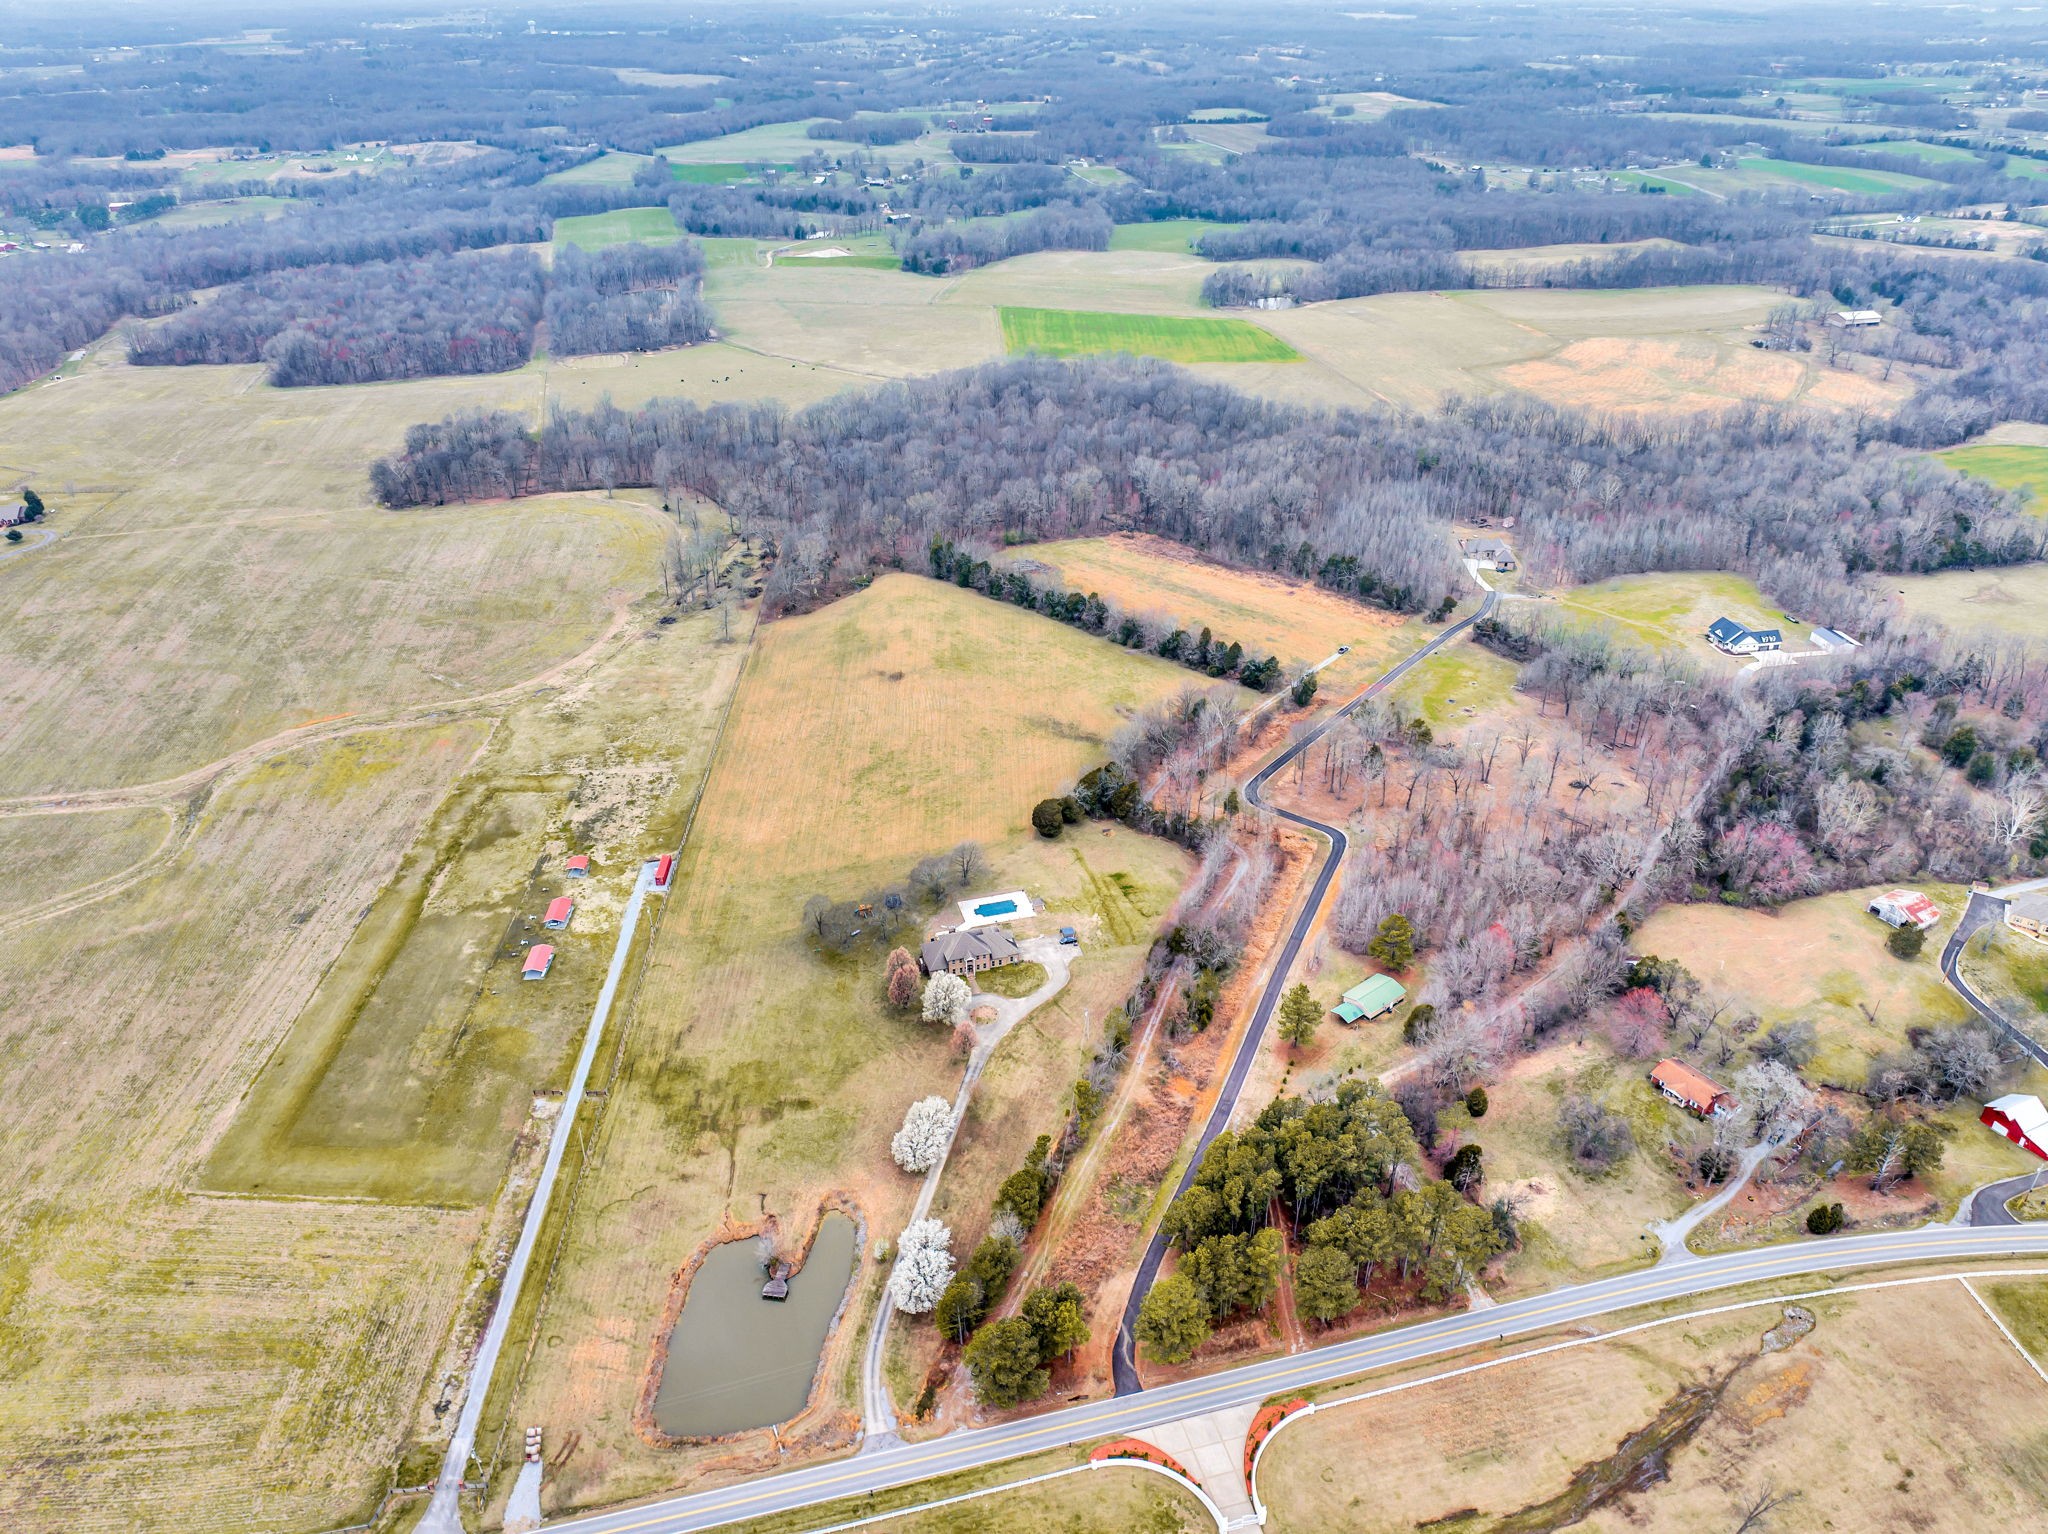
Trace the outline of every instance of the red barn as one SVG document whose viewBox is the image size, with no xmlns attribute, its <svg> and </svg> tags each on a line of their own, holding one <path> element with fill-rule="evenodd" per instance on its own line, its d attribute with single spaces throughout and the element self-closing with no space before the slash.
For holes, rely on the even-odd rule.
<svg viewBox="0 0 2048 1534">
<path fill-rule="evenodd" d="M 538 944 L 528 950 L 524 962 L 522 978 L 526 980 L 538 980 L 544 978 L 548 972 L 554 957 L 554 950 L 550 945 Z"/>
<path fill-rule="evenodd" d="M 1984 1105 L 1979 1121 L 2019 1147 L 2048 1161 L 2048 1108 L 2037 1095 L 2009 1094 Z"/>
<path fill-rule="evenodd" d="M 553 900 L 548 907 L 544 919 L 544 927 L 553 930 L 561 930 L 567 928 L 573 916 L 574 904 L 570 896 L 561 896 Z"/>
</svg>

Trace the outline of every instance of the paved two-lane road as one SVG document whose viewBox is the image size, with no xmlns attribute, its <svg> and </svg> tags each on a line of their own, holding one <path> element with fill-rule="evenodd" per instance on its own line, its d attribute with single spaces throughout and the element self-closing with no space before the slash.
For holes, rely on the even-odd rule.
<svg viewBox="0 0 2048 1534">
<path fill-rule="evenodd" d="M 988 1465 L 1109 1435 L 1139 1433 L 1158 1424 L 1438 1355 L 1490 1341 L 1514 1338 L 1657 1301 L 1681 1299 L 1763 1279 L 1792 1278 L 1909 1261 L 2013 1256 L 2048 1260 L 2048 1224 L 1963 1228 L 1946 1227 L 1805 1241 L 1762 1250 L 1717 1255 L 1510 1301 L 1483 1311 L 1461 1313 L 1300 1354 L 1279 1357 L 1124 1397 L 1114 1397 L 984 1429 L 954 1432 L 926 1444 L 905 1445 L 713 1490 L 551 1523 L 548 1529 L 576 1534 L 683 1534 Z"/>
<path fill-rule="evenodd" d="M 1175 1193 L 1184 1192 L 1199 1169 L 1202 1153 L 1229 1123 L 1294 964 L 1324 904 L 1349 843 L 1343 829 L 1269 803 L 1264 798 L 1265 785 L 1312 746 L 1365 699 L 1381 693 L 1492 611 L 1499 596 L 1489 586 L 1478 608 L 1399 662 L 1275 757 L 1246 783 L 1246 797 L 1256 806 L 1325 837 L 1330 845 L 1242 1038 L 1218 1098 Z M 1120 1321 L 1111 1360 L 1115 1392 L 1123 1396 L 1144 1389 L 1136 1366 L 1134 1332 L 1138 1309 L 1156 1279 L 1168 1245 L 1163 1232 L 1155 1230 L 1147 1247 Z"/>
</svg>

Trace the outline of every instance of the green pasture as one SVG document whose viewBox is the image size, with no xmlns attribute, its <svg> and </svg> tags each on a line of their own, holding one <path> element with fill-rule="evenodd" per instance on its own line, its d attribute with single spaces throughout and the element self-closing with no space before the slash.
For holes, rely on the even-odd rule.
<svg viewBox="0 0 2048 1534">
<path fill-rule="evenodd" d="M 1159 357 L 1182 363 L 1225 362 L 1291 362 L 1300 360 L 1299 352 L 1267 330 L 1241 319 L 1147 315 L 1054 309 L 1002 307 L 999 312 L 1006 348 L 1011 353 L 1032 352 L 1061 357 L 1120 352 Z"/>
<path fill-rule="evenodd" d="M 2048 447 L 1998 444 L 1984 444 L 1948 450 L 1934 455 L 1956 471 L 1990 481 L 2001 488 L 2020 492 L 2029 511 L 2048 516 Z"/>
<path fill-rule="evenodd" d="M 682 234 L 667 207 L 646 208 L 614 209 L 604 213 L 557 219 L 554 225 L 554 243 L 557 250 L 571 245 L 587 250 L 627 243 L 666 243 L 680 238 Z"/>
<path fill-rule="evenodd" d="M 1215 222 L 1197 219 L 1173 219 L 1147 223 L 1118 224 L 1113 230 L 1109 247 L 1111 251 L 1135 250 L 1179 254 L 1191 253 L 1197 240 L 1207 233 L 1226 226 Z"/>
</svg>

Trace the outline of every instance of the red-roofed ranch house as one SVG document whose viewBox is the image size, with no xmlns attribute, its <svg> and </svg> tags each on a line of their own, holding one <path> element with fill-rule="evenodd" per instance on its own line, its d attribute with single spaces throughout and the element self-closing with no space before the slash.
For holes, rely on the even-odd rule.
<svg viewBox="0 0 2048 1534">
<path fill-rule="evenodd" d="M 1734 1106 L 1733 1096 L 1709 1078 L 1676 1059 L 1664 1059 L 1651 1071 L 1650 1080 L 1667 1099 L 1701 1117 L 1707 1117 Z"/>
</svg>

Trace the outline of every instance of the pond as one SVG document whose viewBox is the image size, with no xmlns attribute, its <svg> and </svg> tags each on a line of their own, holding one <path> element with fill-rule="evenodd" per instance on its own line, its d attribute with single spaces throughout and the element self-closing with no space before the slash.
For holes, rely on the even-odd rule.
<svg viewBox="0 0 2048 1534">
<path fill-rule="evenodd" d="M 855 1223 L 841 1213 L 826 1214 L 802 1270 L 789 1280 L 788 1299 L 777 1304 L 760 1297 L 766 1278 L 762 1244 L 755 1240 L 728 1242 L 712 1250 L 698 1268 L 671 1336 L 667 1361 L 653 1406 L 653 1421 L 662 1432 L 675 1437 L 707 1437 L 780 1423 L 796 1416 L 806 1405 L 820 1356 L 853 1269 L 856 1237 Z"/>
</svg>

